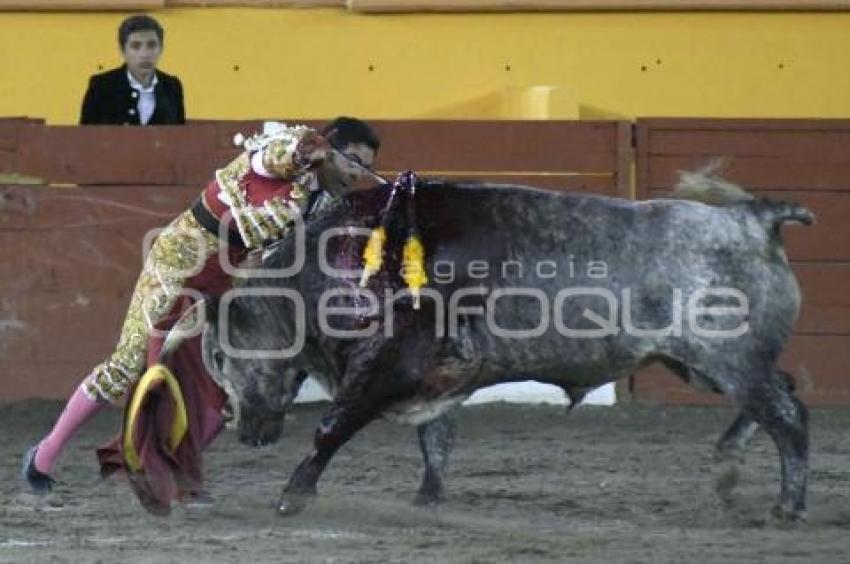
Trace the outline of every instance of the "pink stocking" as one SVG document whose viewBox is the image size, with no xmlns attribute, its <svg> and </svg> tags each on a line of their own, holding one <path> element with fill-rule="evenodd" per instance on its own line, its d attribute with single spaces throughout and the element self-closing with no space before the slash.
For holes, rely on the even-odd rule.
<svg viewBox="0 0 850 564">
<path fill-rule="evenodd" d="M 65 446 L 76 432 L 95 414 L 106 404 L 89 398 L 84 391 L 82 385 L 77 388 L 68 401 L 58 420 L 49 434 L 39 443 L 34 462 L 37 470 L 44 473 L 49 473 L 61 454 Z"/>
</svg>

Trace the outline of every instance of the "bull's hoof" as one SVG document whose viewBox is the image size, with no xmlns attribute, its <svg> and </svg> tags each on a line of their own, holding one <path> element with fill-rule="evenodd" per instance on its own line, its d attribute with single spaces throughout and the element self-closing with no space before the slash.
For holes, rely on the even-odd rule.
<svg viewBox="0 0 850 564">
<path fill-rule="evenodd" d="M 802 523 L 807 520 L 807 513 L 805 510 L 793 508 L 790 503 L 781 503 L 773 507 L 770 513 L 771 520 L 781 524 L 793 524 Z"/>
<path fill-rule="evenodd" d="M 727 462 L 718 467 L 715 478 L 715 491 L 720 499 L 725 505 L 730 506 L 734 504 L 734 498 L 733 493 L 739 482 L 740 476 L 738 465 L 733 462 Z"/>
<path fill-rule="evenodd" d="M 442 491 L 430 492 L 425 492 L 419 491 L 413 501 L 414 506 L 435 506 L 441 503 L 444 498 Z"/>
<path fill-rule="evenodd" d="M 313 495 L 298 493 L 284 493 L 279 500 L 276 511 L 278 515 L 285 517 L 296 515 L 305 509 L 310 499 L 311 499 L 315 496 Z"/>
</svg>

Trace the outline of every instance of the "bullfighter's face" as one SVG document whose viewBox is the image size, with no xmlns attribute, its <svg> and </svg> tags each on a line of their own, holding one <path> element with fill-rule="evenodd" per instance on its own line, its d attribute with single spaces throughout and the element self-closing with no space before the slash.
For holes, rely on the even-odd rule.
<svg viewBox="0 0 850 564">
<path fill-rule="evenodd" d="M 364 143 L 350 143 L 341 148 L 339 154 L 335 151 L 331 151 L 318 171 L 319 184 L 324 189 L 336 195 L 340 195 L 353 190 L 370 188 L 374 186 L 375 182 L 365 169 L 371 169 L 375 159 L 375 151 L 369 146 Z"/>
</svg>

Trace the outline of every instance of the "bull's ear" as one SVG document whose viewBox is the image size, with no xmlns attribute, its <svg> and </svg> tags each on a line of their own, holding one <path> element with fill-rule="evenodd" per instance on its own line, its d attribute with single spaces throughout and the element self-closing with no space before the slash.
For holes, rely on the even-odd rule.
<svg viewBox="0 0 850 564">
<path fill-rule="evenodd" d="M 202 317 L 209 318 L 205 302 L 194 302 L 191 307 L 182 312 L 180 318 L 167 330 L 167 334 L 160 349 L 158 362 L 162 364 L 167 365 L 172 354 L 182 346 L 186 339 L 191 338 L 198 335 L 203 328 L 200 324 L 205 321 Z"/>
<path fill-rule="evenodd" d="M 216 382 L 221 386 L 223 385 L 218 378 L 221 374 L 226 358 L 225 354 L 219 343 L 217 330 L 215 326 L 210 324 L 209 319 L 207 325 L 203 333 L 201 341 L 201 353 L 202 361 L 206 369 Z"/>
<path fill-rule="evenodd" d="M 223 370 L 225 359 L 225 354 L 222 349 L 218 348 L 212 352 L 211 359 L 218 372 L 220 372 Z"/>
</svg>

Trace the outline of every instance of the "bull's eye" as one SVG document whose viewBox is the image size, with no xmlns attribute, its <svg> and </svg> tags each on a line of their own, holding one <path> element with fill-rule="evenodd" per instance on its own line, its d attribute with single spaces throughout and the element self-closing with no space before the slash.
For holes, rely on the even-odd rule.
<svg viewBox="0 0 850 564">
<path fill-rule="evenodd" d="M 225 358 L 224 352 L 221 350 L 216 350 L 213 354 L 213 360 L 217 369 L 222 370 L 224 364 Z"/>
</svg>

